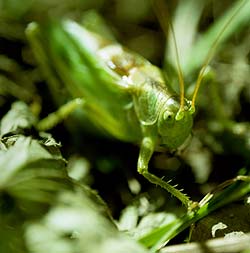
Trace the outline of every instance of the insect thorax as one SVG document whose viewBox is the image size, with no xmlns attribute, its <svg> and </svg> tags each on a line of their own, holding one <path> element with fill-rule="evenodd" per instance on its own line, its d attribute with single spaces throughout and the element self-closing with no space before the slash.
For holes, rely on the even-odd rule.
<svg viewBox="0 0 250 253">
<path fill-rule="evenodd" d="M 168 149 L 176 149 L 185 142 L 185 141 L 189 136 L 191 132 L 193 123 L 193 118 L 190 112 L 190 101 L 186 100 L 185 99 L 185 103 L 183 117 L 177 121 L 176 116 L 180 108 L 179 96 L 166 86 L 166 84 L 155 81 L 148 77 L 148 80 L 140 84 L 137 92 L 133 96 L 135 110 L 142 127 L 146 128 L 147 134 L 151 135 L 152 137 L 157 139 L 156 141 L 159 146 L 162 146 Z"/>
<path fill-rule="evenodd" d="M 112 45 L 104 48 L 99 51 L 98 54 L 107 65 L 111 69 L 119 75 L 126 84 L 122 86 L 127 88 L 133 99 L 133 106 L 142 130 L 141 136 L 148 134 L 156 138 L 159 145 L 169 149 L 176 149 L 185 141 L 190 134 L 192 126 L 193 120 L 188 110 L 190 102 L 186 101 L 184 116 L 180 121 L 175 119 L 176 115 L 180 108 L 179 97 L 164 81 L 161 70 L 151 64 L 145 59 L 129 52 L 119 45 Z M 147 133 L 143 133 L 144 129 L 146 129 Z"/>
</svg>

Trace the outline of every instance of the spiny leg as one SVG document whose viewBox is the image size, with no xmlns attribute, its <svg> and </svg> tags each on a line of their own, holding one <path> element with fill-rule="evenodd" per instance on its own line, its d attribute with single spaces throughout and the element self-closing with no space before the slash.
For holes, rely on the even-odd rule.
<svg viewBox="0 0 250 253">
<path fill-rule="evenodd" d="M 155 148 L 154 141 L 149 137 L 144 137 L 141 144 L 137 168 L 138 172 L 143 175 L 146 179 L 152 183 L 160 186 L 169 192 L 174 196 L 177 198 L 189 209 L 190 205 L 191 207 L 193 203 L 194 202 L 190 200 L 188 196 L 187 196 L 179 190 L 175 188 L 175 187 L 164 181 L 155 175 L 148 172 L 148 164 L 151 157 L 154 151 L 154 146 Z"/>
<path fill-rule="evenodd" d="M 41 131 L 45 131 L 52 128 L 56 125 L 62 121 L 74 111 L 75 109 L 80 108 L 85 104 L 85 103 L 84 99 L 80 98 L 77 98 L 70 101 L 64 105 L 62 106 L 56 111 L 50 114 L 45 118 L 38 122 L 37 127 L 38 130 Z"/>
</svg>

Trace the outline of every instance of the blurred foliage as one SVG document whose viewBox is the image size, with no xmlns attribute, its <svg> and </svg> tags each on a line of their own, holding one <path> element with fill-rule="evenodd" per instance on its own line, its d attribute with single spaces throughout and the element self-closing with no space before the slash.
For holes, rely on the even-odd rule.
<svg viewBox="0 0 250 253">
<path fill-rule="evenodd" d="M 71 179 L 66 172 L 66 162 L 62 157 L 59 149 L 59 145 L 50 135 L 37 133 L 32 129 L 33 117 L 27 105 L 22 102 L 16 102 L 10 111 L 1 121 L 1 136 L 0 169 L 1 173 L 0 184 L 0 221 L 1 225 L 0 234 L 0 252 L 7 252 L 104 252 L 146 252 L 141 246 L 117 231 L 109 216 L 107 207 L 97 194 L 86 186 Z"/>
<path fill-rule="evenodd" d="M 191 217 L 177 219 L 185 211 L 162 190 L 149 184 L 136 174 L 137 148 L 128 144 L 124 144 L 97 136 L 90 136 L 84 132 L 76 119 L 72 118 L 51 131 L 56 141 L 49 134 L 37 132 L 34 127 L 38 119 L 55 110 L 55 103 L 52 98 L 66 98 L 63 87 L 58 86 L 59 95 L 50 93 L 43 74 L 37 65 L 26 39 L 25 30 L 28 24 L 33 21 L 45 23 L 52 18 L 71 18 L 106 37 L 119 42 L 142 55 L 155 64 L 162 67 L 166 74 L 166 78 L 177 91 L 178 87 L 175 68 L 176 57 L 173 52 L 172 38 L 168 31 L 162 31 L 149 0 L 116 0 L 112 1 L 104 0 L 51 0 L 0 0 L 0 117 L 6 115 L 1 121 L 0 164 L 0 252 L 148 252 L 132 239 L 119 232 L 116 227 L 132 236 L 159 246 L 163 235 L 170 233 L 169 238 L 173 238 L 170 227 L 177 224 L 183 228 L 190 226 Z M 249 168 L 250 136 L 249 112 L 250 102 L 249 78 L 250 74 L 249 59 L 250 55 L 249 32 L 249 0 L 247 4 L 234 20 L 225 34 L 208 69 L 198 98 L 193 137 L 188 147 L 174 158 L 169 154 L 156 154 L 149 168 L 158 174 L 179 184 L 196 200 L 219 183 L 232 177 L 243 167 Z M 197 74 L 211 45 L 217 36 L 225 21 L 240 1 L 187 0 L 167 1 L 176 36 L 180 59 L 185 77 L 187 97 L 192 93 Z M 202 220 L 192 238 L 199 241 L 195 234 L 209 234 L 201 240 L 211 238 L 211 227 L 222 221 L 221 217 L 232 212 L 230 208 L 207 218 L 213 223 Z M 107 207 L 97 194 L 88 188 L 86 184 L 98 190 L 109 206 L 112 215 L 119 221 L 115 222 L 111 219 Z M 247 194 L 248 184 L 244 183 L 241 188 L 233 188 L 246 190 L 231 200 L 236 200 Z M 173 243 L 182 242 L 188 235 L 185 233 L 174 239 Z M 65 157 L 69 158 L 69 166 L 60 153 L 61 145 L 57 141 L 62 142 L 62 151 Z M 233 226 L 232 231 L 249 231 L 249 228 L 240 228 Z M 245 217 L 249 211 L 249 206 L 241 205 Z M 11 104 L 18 99 L 29 105 L 20 102 Z M 157 226 L 162 226 L 162 230 L 157 231 Z"/>
</svg>

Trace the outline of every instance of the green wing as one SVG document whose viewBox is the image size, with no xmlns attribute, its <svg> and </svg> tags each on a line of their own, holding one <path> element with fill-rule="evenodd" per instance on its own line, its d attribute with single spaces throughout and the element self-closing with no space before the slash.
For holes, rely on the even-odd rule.
<svg viewBox="0 0 250 253">
<path fill-rule="evenodd" d="M 97 54 L 98 50 L 109 43 L 98 36 L 93 34 L 73 21 L 65 21 L 60 23 L 54 22 L 43 26 L 33 25 L 33 29 L 28 29 L 27 33 L 36 57 L 48 79 L 49 83 L 55 83 L 54 80 L 58 80 L 63 84 L 71 98 L 82 97 L 86 100 L 87 117 L 93 122 L 115 137 L 127 141 L 137 141 L 140 137 L 140 128 L 132 106 L 132 97 L 125 88 L 126 84 L 118 74 L 110 69 L 101 58 Z"/>
</svg>

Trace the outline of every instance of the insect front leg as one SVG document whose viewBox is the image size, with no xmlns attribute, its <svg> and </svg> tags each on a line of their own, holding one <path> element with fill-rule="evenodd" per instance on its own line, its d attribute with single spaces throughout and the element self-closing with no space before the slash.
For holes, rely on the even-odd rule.
<svg viewBox="0 0 250 253">
<path fill-rule="evenodd" d="M 144 137 L 141 143 L 139 155 L 137 167 L 138 172 L 142 175 L 149 181 L 152 183 L 160 186 L 169 192 L 174 196 L 177 198 L 189 209 L 190 205 L 191 207 L 193 203 L 194 202 L 189 199 L 189 197 L 173 186 L 166 182 L 161 179 L 148 171 L 148 165 L 151 157 L 152 157 L 155 147 L 155 143 L 154 138 L 150 137 Z"/>
</svg>

